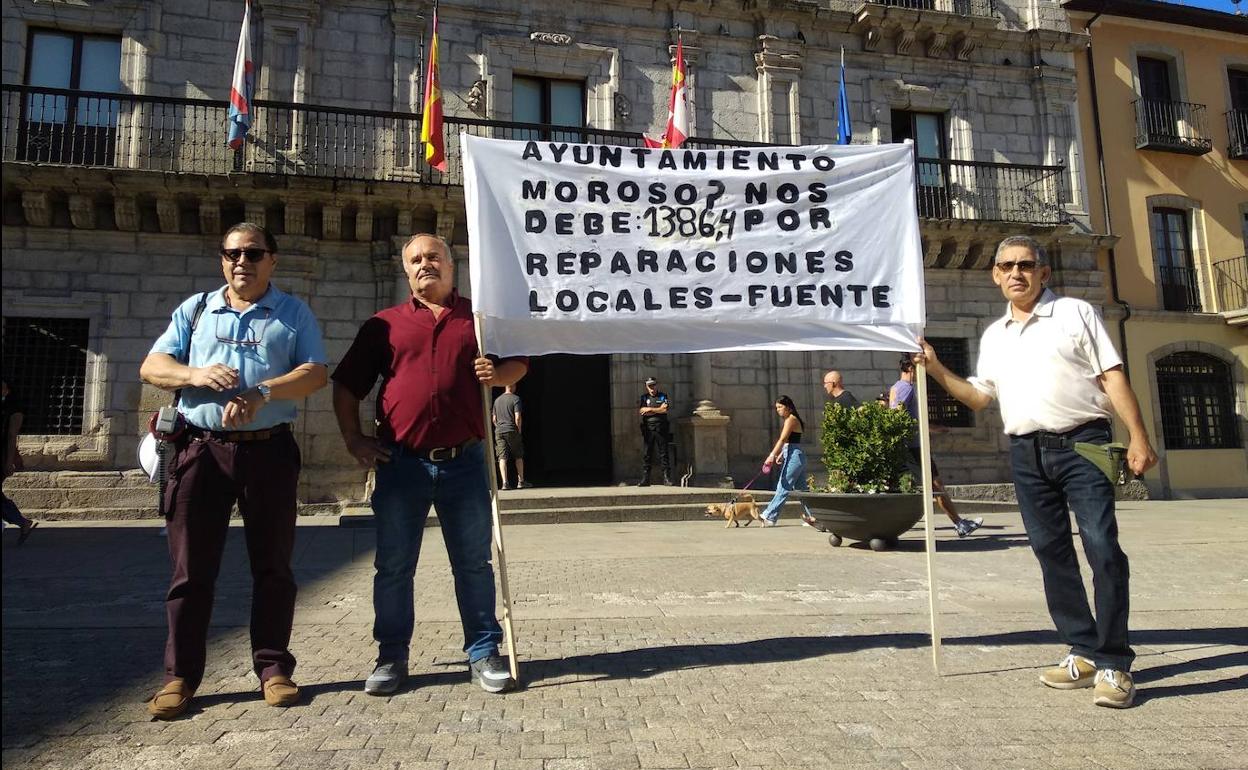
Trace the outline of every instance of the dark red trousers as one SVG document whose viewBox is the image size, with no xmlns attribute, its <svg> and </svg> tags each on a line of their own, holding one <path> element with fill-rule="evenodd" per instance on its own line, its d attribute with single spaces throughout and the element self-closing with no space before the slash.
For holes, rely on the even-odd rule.
<svg viewBox="0 0 1248 770">
<path fill-rule="evenodd" d="M 253 585 L 250 631 L 254 670 L 262 682 L 277 674 L 292 676 L 296 661 L 288 649 L 297 590 L 291 566 L 297 510 L 296 491 L 301 462 L 300 452 L 291 432 L 260 441 L 234 443 L 208 438 L 193 438 L 180 442 L 171 463 L 170 479 L 166 491 L 166 510 L 173 512 L 168 522 L 168 542 L 173 572 L 166 600 L 168 632 L 164 658 L 166 682 L 176 678 L 185 679 L 192 688 L 198 688 L 205 670 L 207 637 L 216 585 L 232 507 L 236 501 L 243 519 Z"/>
</svg>

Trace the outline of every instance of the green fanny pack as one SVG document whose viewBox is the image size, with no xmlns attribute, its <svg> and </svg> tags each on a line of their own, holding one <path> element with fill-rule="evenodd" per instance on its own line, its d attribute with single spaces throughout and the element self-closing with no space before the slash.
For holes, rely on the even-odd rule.
<svg viewBox="0 0 1248 770">
<path fill-rule="evenodd" d="M 1085 442 L 1076 442 L 1073 447 L 1078 454 L 1087 459 L 1099 468 L 1113 484 L 1124 485 L 1128 482 L 1126 462 L 1127 448 L 1125 444 L 1120 443 L 1096 444 Z"/>
</svg>

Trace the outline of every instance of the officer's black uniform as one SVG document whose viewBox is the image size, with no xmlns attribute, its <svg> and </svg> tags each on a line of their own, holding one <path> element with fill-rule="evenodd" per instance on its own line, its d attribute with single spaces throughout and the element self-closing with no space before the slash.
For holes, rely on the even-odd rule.
<svg viewBox="0 0 1248 770">
<path fill-rule="evenodd" d="M 643 454 L 640 486 L 650 485 L 649 478 L 653 455 L 657 449 L 665 484 L 672 485 L 672 481 L 669 450 L 670 432 L 667 414 L 648 414 L 641 416 L 640 426 L 643 442 Z M 658 391 L 652 396 L 647 392 L 643 392 L 638 403 L 638 408 L 647 407 L 658 407 L 670 403 L 667 394 Z"/>
</svg>

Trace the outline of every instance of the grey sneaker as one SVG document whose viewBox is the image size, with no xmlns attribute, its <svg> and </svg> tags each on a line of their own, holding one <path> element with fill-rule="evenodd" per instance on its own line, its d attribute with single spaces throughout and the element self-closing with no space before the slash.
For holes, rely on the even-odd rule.
<svg viewBox="0 0 1248 770">
<path fill-rule="evenodd" d="M 522 480 L 517 483 L 516 488 L 519 489 L 526 489 L 531 488 L 534 486 L 529 482 Z"/>
<path fill-rule="evenodd" d="M 974 519 L 962 519 L 954 526 L 960 539 L 972 533 L 981 527 L 983 523 L 982 516 Z"/>
<path fill-rule="evenodd" d="M 513 684 L 507 664 L 501 656 L 494 654 L 471 663 L 469 667 L 472 681 L 478 683 L 486 692 L 495 693 L 500 693 L 506 690 Z"/>
<path fill-rule="evenodd" d="M 407 662 L 403 661 L 379 663 L 367 679 L 364 688 L 365 694 L 376 695 L 389 695 L 395 693 L 404 683 L 408 674 Z"/>
</svg>

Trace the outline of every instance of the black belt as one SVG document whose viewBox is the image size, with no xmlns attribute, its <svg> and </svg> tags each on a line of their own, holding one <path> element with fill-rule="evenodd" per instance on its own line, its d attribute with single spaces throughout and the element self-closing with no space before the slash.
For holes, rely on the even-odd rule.
<svg viewBox="0 0 1248 770">
<path fill-rule="evenodd" d="M 1094 429 L 1106 432 L 1112 431 L 1110 421 L 1106 419 L 1100 419 L 1083 424 L 1064 432 L 1037 431 L 1017 436 L 1019 440 L 1034 441 L 1038 447 L 1050 449 L 1071 449 L 1076 442 L 1073 437 L 1085 431 Z"/>
<path fill-rule="evenodd" d="M 401 445 L 398 446 L 399 454 L 412 456 L 432 462 L 443 462 L 455 459 L 461 455 L 467 450 L 479 443 L 480 439 L 472 438 L 456 446 L 427 448 L 413 448 Z"/>
<path fill-rule="evenodd" d="M 292 426 L 288 423 L 281 423 L 270 428 L 251 431 L 220 431 L 204 429 L 193 425 L 188 425 L 186 429 L 188 435 L 201 438 L 210 438 L 221 441 L 230 442 L 250 442 L 266 440 L 290 432 Z"/>
</svg>

